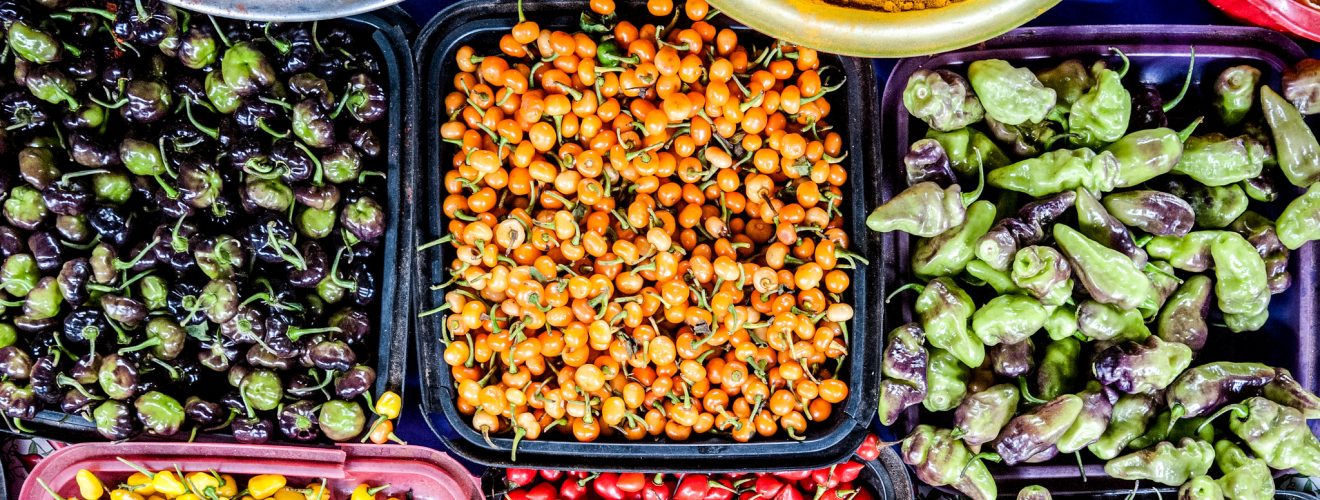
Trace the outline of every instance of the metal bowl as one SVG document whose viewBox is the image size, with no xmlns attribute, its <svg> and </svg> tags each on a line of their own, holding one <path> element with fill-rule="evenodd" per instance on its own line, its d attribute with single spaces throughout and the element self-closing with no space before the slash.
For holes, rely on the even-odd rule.
<svg viewBox="0 0 1320 500">
<path fill-rule="evenodd" d="M 403 0 L 163 0 L 167 3 L 193 11 L 227 18 L 257 21 L 271 21 L 292 22 L 320 20 L 350 16 L 382 8 L 399 3 Z"/>
<path fill-rule="evenodd" d="M 822 0 L 708 0 L 710 4 L 740 22 L 758 30 L 793 43 L 837 54 L 866 57 L 898 58 L 930 54 L 970 46 L 1011 30 L 1042 14 L 1061 0 L 964 0 L 934 9 L 897 12 L 888 12 L 828 3 Z M 885 0 L 852 0 L 873 3 Z"/>
</svg>

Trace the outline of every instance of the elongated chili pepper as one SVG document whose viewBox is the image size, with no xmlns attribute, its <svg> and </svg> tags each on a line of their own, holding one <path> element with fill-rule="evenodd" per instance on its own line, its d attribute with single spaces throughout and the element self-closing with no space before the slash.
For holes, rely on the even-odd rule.
<svg viewBox="0 0 1320 500">
<path fill-rule="evenodd" d="M 1292 184 L 1303 187 L 1310 186 L 1320 180 L 1320 143 L 1305 122 L 1300 112 L 1291 104 L 1266 85 L 1260 87 L 1260 96 L 1262 109 L 1273 134 L 1277 158 L 1280 168 Z"/>
<path fill-rule="evenodd" d="M 1078 217 L 1078 228 L 1083 235 L 1123 254 L 1129 257 L 1138 268 L 1144 267 L 1148 258 L 1145 251 L 1137 245 L 1131 233 L 1123 223 L 1109 214 L 1103 205 L 1086 188 L 1078 188 L 1075 206 Z"/>
<path fill-rule="evenodd" d="M 954 428 L 960 435 L 962 440 L 970 446 L 977 446 L 992 441 L 1014 416 L 1019 402 L 1019 391 L 1013 384 L 999 384 L 968 396 L 958 407 L 954 415 Z"/>
<path fill-rule="evenodd" d="M 1247 392 L 1265 386 L 1275 378 L 1275 369 L 1259 363 L 1246 363 L 1218 361 L 1190 368 L 1177 377 L 1169 387 L 1165 395 L 1166 402 L 1175 419 L 1197 417 L 1217 410 L 1232 400 Z"/>
<path fill-rule="evenodd" d="M 1195 275 L 1185 279 L 1183 283 L 1168 300 L 1161 311 L 1157 321 L 1157 336 L 1166 341 L 1184 344 L 1194 351 L 1198 351 L 1204 346 L 1209 333 L 1209 328 L 1206 322 L 1213 283 L 1209 277 L 1202 275 Z"/>
<path fill-rule="evenodd" d="M 962 223 L 934 237 L 918 241 L 912 252 L 912 272 L 919 277 L 952 276 L 960 273 L 971 260 L 975 258 L 975 243 L 989 230 L 995 219 L 995 204 L 982 200 L 972 203 L 967 209 L 965 219 Z"/>
<path fill-rule="evenodd" d="M 1148 480 L 1171 486 L 1180 486 L 1194 476 L 1206 474 L 1213 463 L 1214 449 L 1210 444 L 1186 437 L 1176 445 L 1169 442 L 1162 442 L 1152 448 L 1109 460 L 1105 466 L 1105 473 L 1118 479 L 1137 480 Z"/>
<path fill-rule="evenodd" d="M 1126 342 L 1112 346 L 1098 353 L 1093 363 L 1093 372 L 1099 382 L 1125 393 L 1143 393 L 1152 394 L 1167 387 L 1192 361 L 1193 351 L 1187 346 L 1174 342 L 1165 342 L 1156 336 L 1150 336 L 1144 343 Z"/>
<path fill-rule="evenodd" d="M 1122 253 L 1108 248 L 1090 239 L 1066 225 L 1056 224 L 1053 229 L 1054 238 L 1073 266 L 1074 273 L 1093 298 L 1099 302 L 1113 304 L 1126 309 L 1135 309 L 1152 298 L 1154 291 L 1150 281 L 1130 258 Z"/>
<path fill-rule="evenodd" d="M 1077 395 L 1064 394 L 1011 420 L 994 442 L 994 449 L 1006 465 L 1016 465 L 1056 444 L 1072 425 L 1082 411 L 1084 403 Z"/>
<path fill-rule="evenodd" d="M 1046 228 L 1073 206 L 1076 198 L 1075 191 L 1065 191 L 1055 195 L 1032 202 L 1022 206 L 1014 217 L 1007 217 L 999 221 L 983 236 L 978 241 L 976 247 L 976 256 L 994 268 L 1003 271 L 1007 271 L 1020 247 L 1034 245 L 1042 241 L 1048 235 Z"/>
</svg>

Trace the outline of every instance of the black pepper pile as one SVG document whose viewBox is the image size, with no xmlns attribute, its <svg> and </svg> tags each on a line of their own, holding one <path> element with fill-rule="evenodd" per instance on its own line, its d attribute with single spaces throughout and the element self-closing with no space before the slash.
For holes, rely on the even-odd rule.
<svg viewBox="0 0 1320 500">
<path fill-rule="evenodd" d="M 0 309 L 0 408 L 16 428 L 43 408 L 86 416 L 104 438 L 224 431 L 245 442 L 263 442 L 279 433 L 295 441 L 354 439 L 363 433 L 376 372 L 367 364 L 376 348 L 375 315 L 386 221 L 382 149 L 389 97 L 374 43 L 338 23 L 271 24 L 228 21 L 192 13 L 155 1 L 0 0 L 5 46 L 0 57 Z"/>
</svg>

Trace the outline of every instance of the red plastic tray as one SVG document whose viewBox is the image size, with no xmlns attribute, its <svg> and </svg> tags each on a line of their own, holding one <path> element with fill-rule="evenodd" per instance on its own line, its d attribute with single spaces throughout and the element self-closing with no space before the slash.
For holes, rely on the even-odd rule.
<svg viewBox="0 0 1320 500">
<path fill-rule="evenodd" d="M 478 480 L 453 459 L 439 451 L 413 446 L 390 446 L 343 444 L 333 447 L 301 447 L 215 443 L 85 443 L 61 449 L 39 462 L 24 483 L 18 498 L 22 500 L 48 500 L 51 496 L 36 482 L 40 478 L 62 497 L 76 497 L 78 492 L 74 474 L 81 469 L 93 470 L 108 486 L 125 480 L 135 470 L 116 459 L 121 457 L 152 471 L 177 467 L 184 472 L 212 470 L 237 476 L 263 474 L 283 474 L 296 484 L 298 480 L 327 479 L 327 488 L 345 498 L 359 483 L 368 482 L 374 486 L 390 484 L 384 493 L 402 496 L 411 491 L 411 497 L 420 500 L 477 500 L 481 498 Z"/>
</svg>

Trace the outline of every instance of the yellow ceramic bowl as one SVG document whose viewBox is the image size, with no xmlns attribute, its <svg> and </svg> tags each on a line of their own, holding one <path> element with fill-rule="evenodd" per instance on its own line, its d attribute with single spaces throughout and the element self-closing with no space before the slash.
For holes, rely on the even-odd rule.
<svg viewBox="0 0 1320 500">
<path fill-rule="evenodd" d="M 888 12 L 843 6 L 819 0 L 708 0 L 710 4 L 743 24 L 778 38 L 826 52 L 853 56 L 894 58 L 930 54 L 970 46 L 1011 30 L 1040 15 L 1061 0 L 964 0 L 934 9 L 899 12 Z"/>
</svg>

